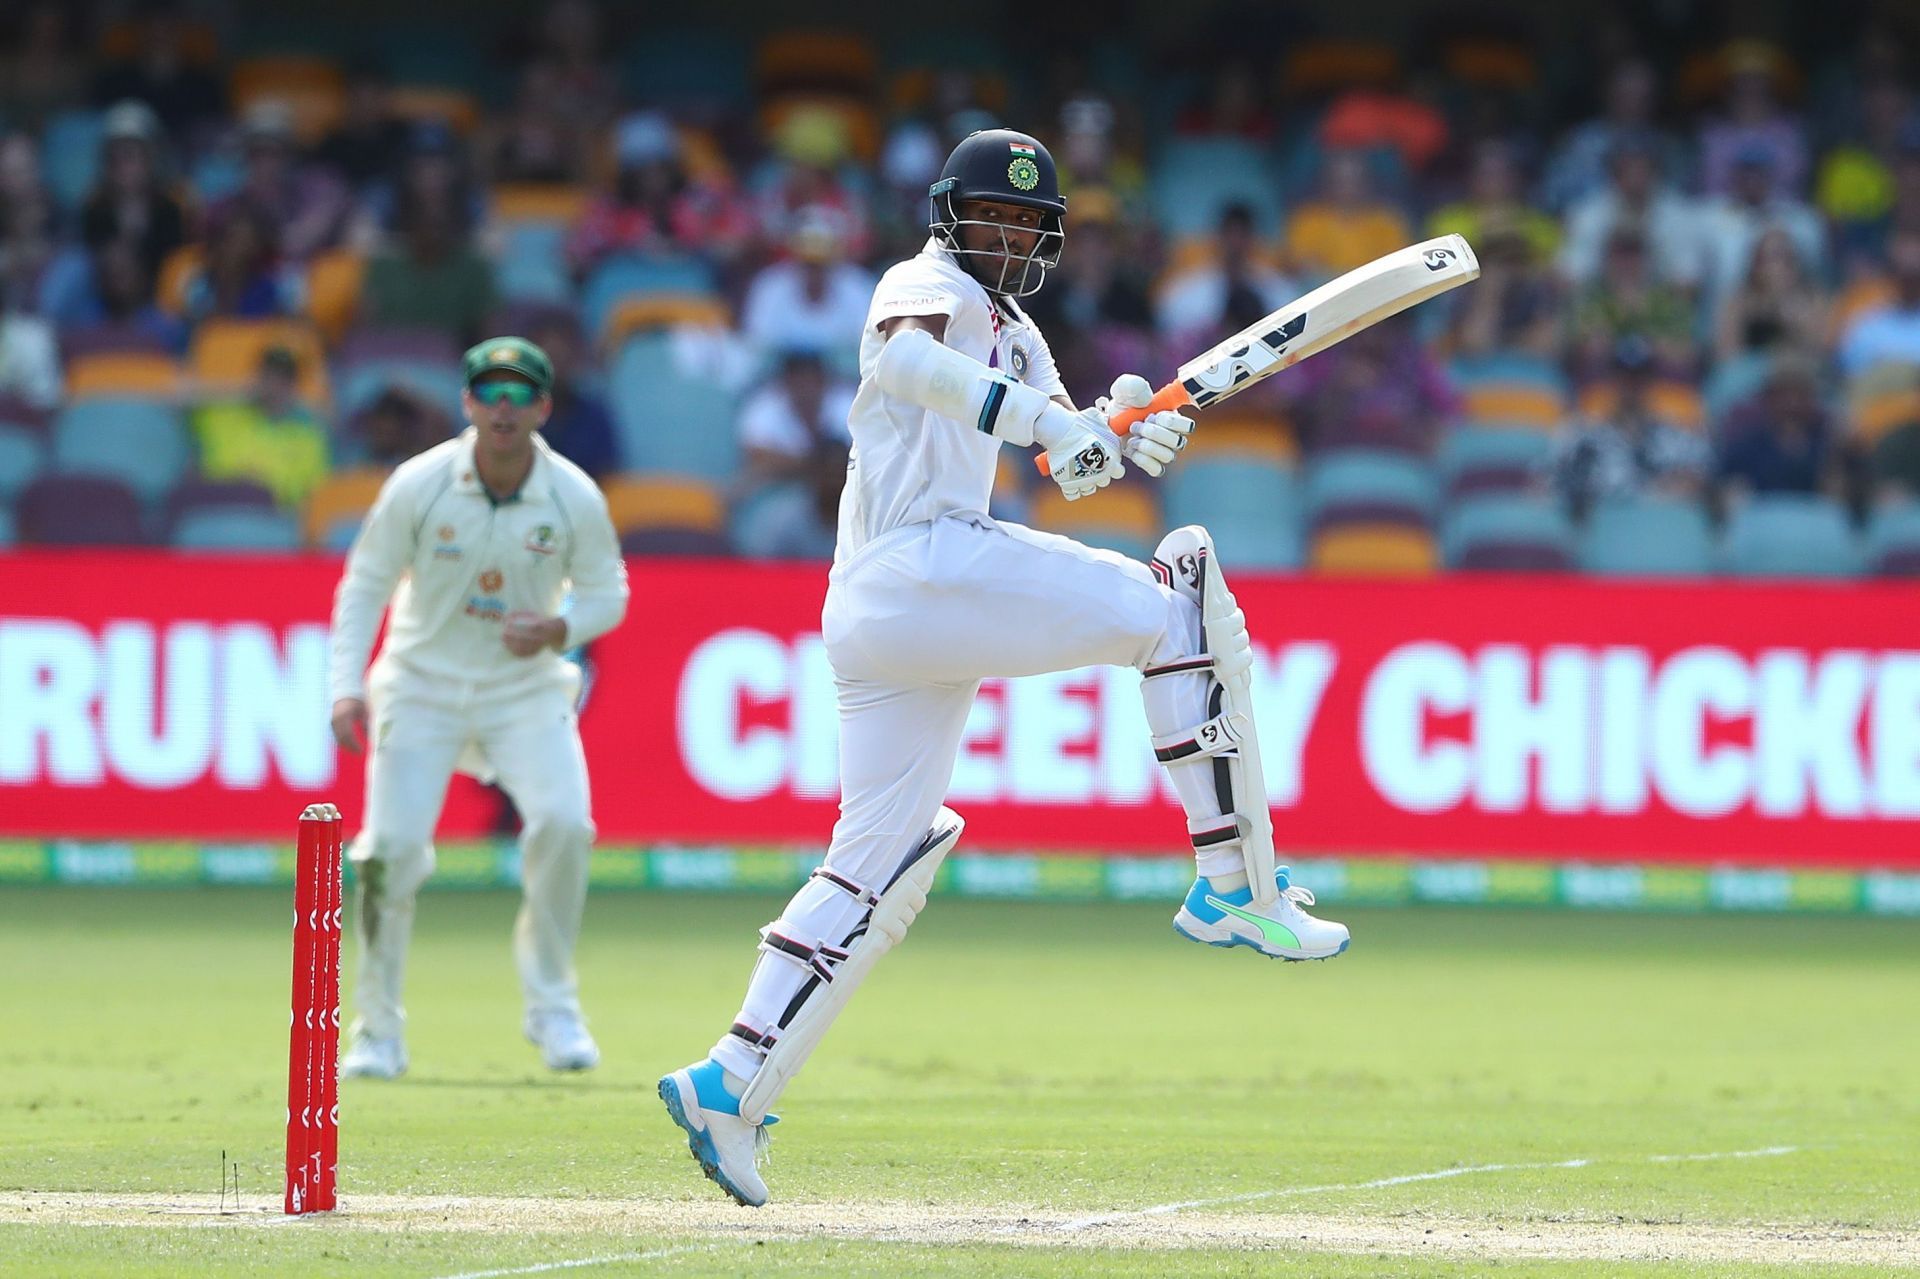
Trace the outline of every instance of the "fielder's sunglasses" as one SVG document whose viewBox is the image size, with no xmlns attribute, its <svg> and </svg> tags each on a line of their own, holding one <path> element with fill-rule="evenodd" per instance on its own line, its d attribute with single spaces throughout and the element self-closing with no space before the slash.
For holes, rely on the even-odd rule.
<svg viewBox="0 0 1920 1279">
<path fill-rule="evenodd" d="M 475 398 L 485 404 L 509 403 L 517 407 L 525 407 L 534 403 L 540 396 L 540 390 L 527 382 L 501 380 L 477 384 L 470 388 Z"/>
</svg>

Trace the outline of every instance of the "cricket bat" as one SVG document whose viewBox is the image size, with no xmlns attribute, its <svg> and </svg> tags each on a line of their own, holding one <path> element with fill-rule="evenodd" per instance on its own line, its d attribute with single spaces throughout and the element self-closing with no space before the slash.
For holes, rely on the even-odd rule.
<svg viewBox="0 0 1920 1279">
<path fill-rule="evenodd" d="M 1189 407 L 1205 408 L 1338 343 L 1357 332 L 1480 276 L 1477 258 L 1463 236 L 1451 234 L 1403 248 L 1343 274 L 1290 303 L 1179 367 L 1172 381 L 1159 388 L 1146 407 L 1124 409 L 1108 421 L 1117 436 L 1152 413 Z M 1049 470 L 1044 452 L 1037 459 L 1042 474 Z"/>
</svg>

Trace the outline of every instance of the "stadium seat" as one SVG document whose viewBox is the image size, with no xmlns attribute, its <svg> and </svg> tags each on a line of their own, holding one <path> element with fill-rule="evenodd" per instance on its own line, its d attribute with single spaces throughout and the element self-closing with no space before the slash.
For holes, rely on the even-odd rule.
<svg viewBox="0 0 1920 1279">
<path fill-rule="evenodd" d="M 371 507 L 390 472 L 381 467 L 358 467 L 337 471 L 327 476 L 309 496 L 305 513 L 304 530 L 308 542 L 317 545 L 327 545 L 330 532 L 345 520 L 355 527 Z"/>
<path fill-rule="evenodd" d="M 1339 450 L 1312 460 L 1305 471 L 1304 495 L 1307 520 L 1311 528 L 1338 511 L 1351 520 L 1364 512 L 1405 523 L 1430 524 L 1439 503 L 1439 482 L 1434 472 L 1426 463 L 1404 454 L 1374 450 Z"/>
<path fill-rule="evenodd" d="M 27 545 L 104 546 L 146 544 L 147 539 L 140 502 L 132 490 L 120 480 L 98 475 L 45 475 L 24 489 L 14 507 L 19 541 Z"/>
<path fill-rule="evenodd" d="M 671 336 L 655 334 L 632 338 L 622 346 L 609 371 L 609 399 L 627 463 L 637 470 L 668 472 L 699 477 L 720 485 L 732 481 L 738 468 L 739 451 L 734 416 L 736 396 L 707 377 L 681 370 L 676 359 Z"/>
<path fill-rule="evenodd" d="M 483 115 L 478 100 L 471 94 L 460 89 L 425 83 L 406 83 L 393 86 L 388 93 L 388 110 L 395 118 L 414 124 L 443 124 L 462 134 L 471 133 Z"/>
<path fill-rule="evenodd" d="M 497 222 L 547 224 L 567 228 L 577 221 L 587 206 L 591 194 L 585 186 L 566 183 L 504 183 L 493 186 L 488 193 L 489 216 Z"/>
<path fill-rule="evenodd" d="M 183 370 L 178 361 L 165 354 L 128 352 L 85 355 L 71 358 L 66 371 L 66 389 L 69 400 L 120 396 L 168 399 L 180 393 Z"/>
<path fill-rule="evenodd" d="M 1280 66 L 1280 84 L 1289 95 L 1314 96 L 1349 88 L 1381 86 L 1394 82 L 1400 74 L 1401 54 L 1391 43 L 1337 38 L 1310 38 L 1290 45 Z"/>
<path fill-rule="evenodd" d="M 1771 359 L 1763 352 L 1747 352 L 1719 362 L 1706 378 L 1700 392 L 1707 418 L 1710 423 L 1719 423 L 1732 408 L 1761 391 L 1771 370 Z"/>
<path fill-rule="evenodd" d="M 1724 545 L 1724 566 L 1727 572 L 1740 577 L 1797 577 L 1848 578 L 1862 574 L 1865 558 L 1840 505 L 1818 495 L 1762 494 L 1743 504 L 1728 521 Z"/>
<path fill-rule="evenodd" d="M 346 248 L 319 253 L 308 263 L 306 284 L 307 294 L 307 313 L 327 343 L 336 344 L 351 327 L 358 312 L 365 272 L 365 258 Z"/>
<path fill-rule="evenodd" d="M 1438 568 L 1438 551 L 1430 531 L 1397 523 L 1354 522 L 1325 526 L 1313 539 L 1307 565 L 1318 573 L 1379 576 L 1425 576 Z"/>
<path fill-rule="evenodd" d="M 726 505 L 718 489 L 699 479 L 668 475 L 629 473 L 609 478 L 601 485 L 615 529 L 622 534 L 639 529 L 676 527 L 711 532 L 723 531 L 726 523 Z"/>
<path fill-rule="evenodd" d="M 1701 391 L 1689 382 L 1668 378 L 1655 381 L 1648 390 L 1648 404 L 1654 414 L 1675 426 L 1695 430 L 1703 430 L 1707 423 L 1707 412 Z M 1579 396 L 1579 411 L 1588 418 L 1603 419 L 1611 417 L 1618 407 L 1619 387 L 1612 379 L 1601 379 L 1589 385 Z"/>
<path fill-rule="evenodd" d="M 100 323 L 62 327 L 59 334 L 60 350 L 70 369 L 81 358 L 105 355 L 137 355 L 165 357 L 179 368 L 169 341 L 153 329 L 133 323 L 106 321 Z"/>
<path fill-rule="evenodd" d="M 833 550 L 832 537 L 814 513 L 815 495 L 804 485 L 791 482 L 764 487 L 740 502 L 731 519 L 731 541 L 738 554 L 750 559 L 830 559 Z"/>
<path fill-rule="evenodd" d="M 1280 415 L 1236 414 L 1229 410 L 1215 410 L 1198 414 L 1180 465 L 1184 466 L 1195 460 L 1225 457 L 1263 460 L 1291 468 L 1298 460 L 1298 446 L 1290 424 Z"/>
<path fill-rule="evenodd" d="M 340 64 L 325 58 L 287 54 L 271 54 L 237 59 L 229 76 L 229 92 L 235 114 L 244 116 L 249 107 L 261 102 L 279 102 L 289 110 L 296 139 L 304 146 L 312 146 L 339 122 L 345 109 L 346 83 Z"/>
<path fill-rule="evenodd" d="M 625 298 L 615 303 L 608 314 L 604 330 L 596 336 L 603 350 L 614 350 L 632 334 L 652 329 L 683 327 L 727 329 L 731 324 L 731 316 L 725 301 L 715 294 L 653 293 Z"/>
<path fill-rule="evenodd" d="M 45 471 L 48 460 L 48 446 L 39 432 L 22 425 L 0 421 L 0 502 L 9 502 Z"/>
<path fill-rule="evenodd" d="M 1168 236 L 1210 235 L 1217 228 L 1222 210 L 1233 203 L 1244 203 L 1253 210 L 1256 229 L 1263 238 L 1275 235 L 1282 217 L 1278 184 L 1263 151 L 1253 143 L 1234 138 L 1189 138 L 1162 156 L 1155 169 L 1149 196 L 1158 222 Z"/>
<path fill-rule="evenodd" d="M 681 527 L 652 527 L 634 529 L 620 536 L 620 546 L 623 554 L 637 556 L 674 556 L 729 557 L 734 550 L 724 533 Z"/>
<path fill-rule="evenodd" d="M 606 260 L 597 266 L 585 282 L 581 304 L 583 328 L 591 334 L 603 333 L 615 306 L 632 295 L 654 293 L 710 294 L 717 292 L 712 269 L 698 259 L 687 257 L 649 257 L 637 255 L 620 255 Z"/>
<path fill-rule="evenodd" d="M 339 412 L 348 419 L 367 408 L 392 386 L 402 386 L 429 401 L 457 422 L 465 420 L 462 398 L 465 382 L 456 360 L 423 361 L 415 358 L 397 357 L 386 359 L 369 359 L 342 366 L 337 377 Z"/>
<path fill-rule="evenodd" d="M 272 512 L 277 507 L 273 493 L 258 482 L 246 480 L 205 480 L 196 476 L 182 480 L 166 498 L 161 529 L 170 533 L 186 516 L 200 511 L 242 509 Z"/>
<path fill-rule="evenodd" d="M 1226 562 L 1261 568 L 1295 568 L 1302 562 L 1300 488 L 1293 471 L 1272 458 L 1227 455 L 1184 457 L 1160 481 L 1165 510 L 1164 529 L 1197 523 L 1209 527 Z"/>
<path fill-rule="evenodd" d="M 1464 424 L 1451 430 L 1442 440 L 1437 451 L 1436 465 L 1448 502 L 1479 493 L 1524 490 L 1532 485 L 1554 448 L 1550 437 L 1539 431 Z"/>
<path fill-rule="evenodd" d="M 178 414 L 170 406 L 150 400 L 123 398 L 95 398 L 73 403 L 58 416 L 53 430 L 53 465 L 60 473 L 106 476 L 119 480 L 143 500 L 153 504 L 173 487 L 190 462 L 191 448 Z"/>
<path fill-rule="evenodd" d="M 328 405 L 331 398 L 322 343 L 314 326 L 306 320 L 262 319 L 255 320 L 215 317 L 202 321 L 191 342 L 188 363 L 193 375 L 209 386 L 236 392 L 250 387 L 257 376 L 262 355 L 272 347 L 284 347 L 292 352 L 299 364 L 299 394 L 306 403 L 318 409 Z"/>
<path fill-rule="evenodd" d="M 187 293 L 192 281 L 201 271 L 204 259 L 199 245 L 189 243 L 173 250 L 161 262 L 156 283 L 156 304 L 163 313 L 178 318 L 186 311 Z"/>
<path fill-rule="evenodd" d="M 342 370 L 360 362 L 399 359 L 457 367 L 462 353 L 460 346 L 444 331 L 435 329 L 382 328 L 362 327 L 352 330 L 342 337 L 336 352 L 336 365 Z"/>
<path fill-rule="evenodd" d="M 223 508 L 214 507 L 187 512 L 172 530 L 170 544 L 178 549 L 192 551 L 285 552 L 299 549 L 302 543 L 299 531 L 291 517 L 279 512 L 235 507 Z"/>
<path fill-rule="evenodd" d="M 70 211 L 78 209 L 94 182 L 98 171 L 104 128 L 103 112 L 91 110 L 70 110 L 56 113 L 47 120 L 40 137 L 42 175 L 48 191 L 60 209 Z"/>
<path fill-rule="evenodd" d="M 1069 502 L 1056 486 L 1049 485 L 1036 495 L 1031 506 L 1031 526 L 1068 536 L 1091 546 L 1113 550 L 1145 562 L 1162 535 L 1160 511 L 1152 493 L 1145 485 L 1112 485 L 1085 499 Z"/>
<path fill-rule="evenodd" d="M 11 507 L 0 503 L 0 549 L 9 548 L 14 545 L 17 539 L 17 531 L 15 518 Z"/>
<path fill-rule="evenodd" d="M 1574 531 L 1561 508 L 1547 500 L 1513 495 L 1489 495 L 1470 499 L 1449 510 L 1441 525 L 1440 541 L 1444 562 L 1451 568 L 1508 571 L 1566 571 L 1574 566 Z"/>
<path fill-rule="evenodd" d="M 751 61 L 733 28 L 663 28 L 651 23 L 645 34 L 634 39 L 622 54 L 619 65 L 622 82 L 637 103 L 672 106 L 676 110 L 707 116 L 748 106 L 752 97 L 748 74 Z"/>
<path fill-rule="evenodd" d="M 828 90 L 853 94 L 866 94 L 875 88 L 879 56 L 867 37 L 841 32 L 815 31 L 791 31 L 774 34 L 762 41 L 754 56 L 754 78 L 763 95 L 796 90 Z"/>
<path fill-rule="evenodd" d="M 1715 570 L 1714 534 L 1699 503 L 1651 495 L 1636 498 L 1603 500 L 1591 510 L 1579 539 L 1579 567 L 1587 573 L 1609 576 L 1707 576 Z"/>
<path fill-rule="evenodd" d="M 1910 504 L 1882 507 L 1874 512 L 1866 532 L 1866 551 L 1868 571 L 1881 577 L 1920 577 L 1920 505 Z"/>
<path fill-rule="evenodd" d="M 1920 421 L 1920 386 L 1892 386 L 1883 388 L 1863 391 L 1849 398 L 1846 409 L 1851 426 L 1851 436 L 1862 445 L 1871 445 L 1893 430 Z"/>
</svg>

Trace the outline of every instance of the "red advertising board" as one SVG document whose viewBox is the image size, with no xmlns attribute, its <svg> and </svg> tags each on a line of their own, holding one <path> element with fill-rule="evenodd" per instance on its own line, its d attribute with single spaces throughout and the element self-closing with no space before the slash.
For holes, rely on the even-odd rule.
<svg viewBox="0 0 1920 1279">
<path fill-rule="evenodd" d="M 1297 850 L 1920 868 L 1920 595 L 1895 585 L 1622 584 L 1579 579 L 1481 576 L 1395 581 L 1235 576 L 1260 652 L 1260 727 L 1280 842 Z M 326 557 L 188 559 L 132 552 L 0 554 L 0 836 L 287 838 L 304 803 L 334 798 L 358 824 L 359 762 L 336 753 L 326 727 L 326 617 L 339 563 Z M 821 842 L 832 824 L 837 796 L 833 685 L 817 630 L 822 568 L 637 560 L 627 623 L 594 647 L 595 678 L 583 723 L 603 841 Z M 1182 847 L 1183 825 L 1148 748 L 1132 671 L 1099 669 L 985 685 L 954 772 L 950 801 L 968 817 L 971 847 L 1171 851 Z M 463 780 L 450 798 L 442 831 L 467 835 L 491 828 L 497 802 Z"/>
</svg>

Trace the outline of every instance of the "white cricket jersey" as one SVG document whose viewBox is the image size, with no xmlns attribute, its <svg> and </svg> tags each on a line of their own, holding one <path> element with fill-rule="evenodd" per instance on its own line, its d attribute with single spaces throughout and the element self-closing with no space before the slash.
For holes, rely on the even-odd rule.
<svg viewBox="0 0 1920 1279">
<path fill-rule="evenodd" d="M 348 556 L 332 614 L 330 698 L 366 697 L 365 669 L 382 613 L 393 602 L 381 662 L 409 672 L 484 685 L 511 686 L 572 678 L 561 654 L 549 650 L 524 658 L 514 656 L 503 644 L 503 621 L 510 612 L 557 613 L 570 585 L 574 600 L 566 617 L 568 646 L 584 643 L 614 628 L 624 616 L 628 597 L 627 575 L 604 497 L 589 476 L 536 438 L 533 467 L 517 495 L 498 503 L 482 485 L 475 464 L 476 431 L 467 431 L 401 464 L 385 483 Z"/>
<path fill-rule="evenodd" d="M 845 560 L 874 538 L 904 524 L 927 523 L 952 512 L 987 512 L 1001 441 L 971 422 L 959 422 L 883 393 L 874 381 L 875 368 L 886 339 L 877 326 L 893 317 L 945 315 L 945 344 L 1050 396 L 1065 394 L 1051 353 L 1037 327 L 1009 300 L 997 308 L 987 291 L 930 238 L 920 254 L 887 270 L 875 290 L 860 344 L 860 384 L 848 419 L 853 452 L 840 506 L 836 562 Z"/>
</svg>

